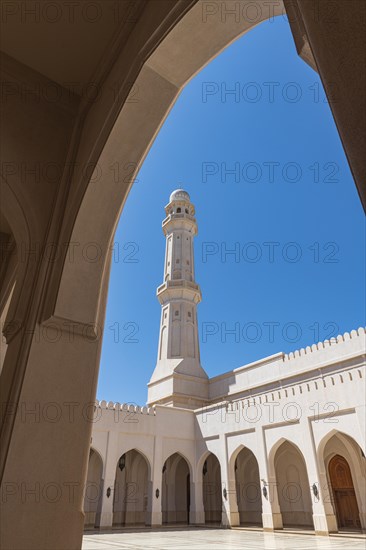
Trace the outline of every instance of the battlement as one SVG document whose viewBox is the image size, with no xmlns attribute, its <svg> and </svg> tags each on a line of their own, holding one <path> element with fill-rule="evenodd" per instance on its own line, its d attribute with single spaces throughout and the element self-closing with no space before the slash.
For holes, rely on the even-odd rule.
<svg viewBox="0 0 366 550">
<path fill-rule="evenodd" d="M 283 360 L 284 362 L 313 353 L 338 344 L 344 342 L 361 337 L 365 337 L 366 331 L 364 327 L 360 327 L 356 330 L 352 330 L 351 332 L 345 332 L 342 336 L 342 334 L 327 340 L 322 341 L 312 345 L 305 348 L 301 348 L 287 354 L 283 354 Z"/>
<path fill-rule="evenodd" d="M 322 369 L 326 372 L 330 369 L 337 370 L 345 368 L 353 362 L 364 362 L 361 358 L 365 353 L 365 329 L 361 327 L 357 330 L 352 330 L 336 337 L 295 351 L 287 354 L 281 352 L 240 367 L 209 379 L 209 398 L 213 401 L 224 400 L 228 398 L 233 399 L 235 395 L 251 392 L 260 392 L 266 388 L 289 384 L 297 377 L 303 380 L 314 377 L 314 373 Z"/>
<path fill-rule="evenodd" d="M 108 410 L 122 412 L 145 415 L 156 416 L 156 410 L 155 406 L 150 407 L 144 406 L 139 406 L 134 404 L 128 403 L 111 402 L 113 401 L 106 402 L 105 400 L 98 401 L 97 399 L 96 404 L 96 408 L 104 410 Z"/>
<path fill-rule="evenodd" d="M 330 363 L 340 363 L 350 357 L 357 356 L 365 352 L 366 331 L 364 326 L 330 339 L 294 351 L 287 354 L 281 352 L 235 369 L 209 379 L 211 400 L 233 398 L 235 394 L 248 391 L 257 387 L 278 383 L 285 384 L 286 379 L 290 380 L 295 376 L 302 376 L 307 372 L 324 367 Z M 156 416 L 157 407 L 139 406 L 131 403 L 107 402 L 104 400 L 96 402 L 96 408 L 116 413 Z M 338 348 L 340 344 L 344 344 L 343 349 Z"/>
</svg>

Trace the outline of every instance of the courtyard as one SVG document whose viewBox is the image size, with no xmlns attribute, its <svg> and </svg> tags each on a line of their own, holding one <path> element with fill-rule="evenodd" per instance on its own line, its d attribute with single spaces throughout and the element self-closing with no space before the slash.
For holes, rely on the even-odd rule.
<svg viewBox="0 0 366 550">
<path fill-rule="evenodd" d="M 167 529 L 127 530 L 122 532 L 92 533 L 84 535 L 82 550 L 140 549 L 138 550 L 161 549 L 184 550 L 182 549 L 199 550 L 210 548 L 210 550 L 235 549 L 249 550 L 258 549 L 291 549 L 296 548 L 300 550 L 311 549 L 334 550 L 345 548 L 352 550 L 364 549 L 366 540 L 364 536 L 360 535 L 354 537 L 338 535 L 327 537 L 315 536 L 305 532 L 293 533 L 267 533 L 260 531 L 237 529 L 220 529 L 182 528 L 176 527 Z"/>
</svg>

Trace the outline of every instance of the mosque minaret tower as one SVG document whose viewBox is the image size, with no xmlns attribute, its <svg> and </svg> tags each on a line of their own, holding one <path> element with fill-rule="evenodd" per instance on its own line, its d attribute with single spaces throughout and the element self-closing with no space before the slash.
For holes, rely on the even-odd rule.
<svg viewBox="0 0 366 550">
<path fill-rule="evenodd" d="M 197 305 L 201 300 L 201 290 L 194 277 L 194 256 L 193 239 L 197 234 L 197 226 L 194 207 L 187 192 L 179 188 L 171 194 L 169 202 L 165 208 L 166 216 L 162 224 L 163 231 L 166 238 L 166 247 L 164 269 L 164 283 L 157 288 L 157 296 L 162 307 L 158 351 L 157 364 L 148 386 L 148 405 L 159 404 L 188 408 L 196 408 L 204 405 L 208 398 L 208 377 L 200 363 L 197 315 Z"/>
</svg>

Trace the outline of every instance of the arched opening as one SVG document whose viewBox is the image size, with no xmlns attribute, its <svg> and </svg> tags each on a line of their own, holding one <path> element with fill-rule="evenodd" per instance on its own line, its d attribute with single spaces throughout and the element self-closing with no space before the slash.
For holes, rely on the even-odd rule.
<svg viewBox="0 0 366 550">
<path fill-rule="evenodd" d="M 90 449 L 87 478 L 84 499 L 84 512 L 85 516 L 84 527 L 89 528 L 99 527 L 103 487 L 102 477 L 103 473 L 103 465 L 101 457 L 94 449 Z"/>
<path fill-rule="evenodd" d="M 284 441 L 277 450 L 274 459 L 274 464 L 276 476 L 278 499 L 282 517 L 282 522 L 284 527 L 290 527 L 313 528 L 312 511 L 312 503 L 309 482 L 304 458 L 298 449 L 288 441 Z"/>
<path fill-rule="evenodd" d="M 85 479 L 90 439 L 91 428 L 79 421 L 79 425 L 68 426 L 67 422 L 60 422 L 52 427 L 55 437 L 50 437 L 50 430 L 44 424 L 32 426 L 21 426 L 17 417 L 16 430 L 12 425 L 5 435 L 5 458 L 3 462 L 4 478 L 18 482 L 28 469 L 29 483 L 37 479 L 42 483 L 53 473 L 56 480 L 69 479 Z M 73 346 L 57 346 L 53 344 L 52 353 L 49 352 L 49 343 L 42 342 L 38 356 L 34 357 L 30 343 L 25 342 L 18 353 L 17 343 L 13 345 L 12 357 L 21 358 L 13 364 L 21 363 L 21 369 L 17 366 L 15 391 L 6 389 L 11 398 L 9 402 L 21 403 L 24 398 L 37 403 L 42 391 L 47 398 L 57 402 L 70 399 L 70 375 L 77 370 L 78 374 L 72 384 L 74 392 L 73 399 L 81 403 L 95 394 L 94 383 L 97 371 L 98 353 L 92 344 L 78 342 Z M 79 261 L 70 276 L 66 267 L 62 276 L 58 268 L 52 269 L 52 274 L 46 276 L 53 281 L 35 278 L 29 280 L 28 288 L 39 289 L 32 301 L 30 331 L 34 328 L 36 318 L 42 320 L 53 317 L 58 320 L 67 319 L 78 322 L 79 333 L 85 323 L 103 320 L 103 298 L 101 291 L 108 269 L 95 267 L 92 274 L 88 273 L 90 266 L 80 267 L 84 262 L 80 253 Z M 46 218 L 41 223 L 48 228 L 53 226 L 58 229 L 49 234 L 50 242 L 56 235 L 61 243 L 80 243 L 82 250 L 85 243 L 98 241 L 99 235 L 103 245 L 111 233 L 110 228 L 115 222 L 115 217 L 106 202 L 99 202 L 99 196 L 90 189 L 86 193 L 86 177 L 80 180 L 75 178 L 72 182 L 66 177 L 65 189 L 54 186 L 59 192 L 59 200 L 49 194 L 49 203 L 41 203 L 43 212 L 49 212 L 45 204 L 66 204 L 70 205 L 69 211 L 58 211 L 53 220 Z M 209 31 L 216 35 L 221 47 L 234 39 L 242 27 L 236 24 L 237 32 L 232 31 L 232 23 L 224 24 L 219 21 L 222 32 L 218 32 L 214 25 L 204 23 L 207 29 L 204 40 L 198 40 L 194 57 L 185 40 L 177 40 L 176 36 L 171 34 L 175 29 L 175 17 L 168 18 L 168 25 L 161 25 L 158 17 L 159 31 L 162 27 L 162 35 L 152 29 L 151 36 L 157 35 L 157 45 L 161 40 L 168 52 L 173 39 L 175 47 L 174 56 L 169 57 L 180 72 L 180 79 L 162 63 L 156 57 L 140 71 L 142 63 L 148 56 L 146 49 L 137 55 L 128 56 L 139 66 L 133 69 L 132 74 L 138 73 L 152 77 L 146 83 L 162 82 L 171 84 L 170 88 L 179 88 L 182 82 L 207 60 L 218 51 L 217 45 L 210 41 Z M 164 93 L 152 86 L 138 86 L 139 89 L 148 89 L 139 108 L 133 107 L 142 120 L 146 117 L 146 125 L 130 119 L 125 112 L 121 113 L 124 119 L 117 129 L 123 132 L 115 131 L 118 141 L 121 136 L 129 136 L 130 139 L 124 139 L 120 147 L 108 147 L 114 151 L 122 152 L 119 161 L 120 165 L 127 161 L 138 164 L 144 154 L 148 144 L 152 141 L 166 107 L 163 103 L 170 91 Z M 91 165 L 95 164 L 103 144 L 111 127 L 111 120 L 116 118 L 121 106 L 120 102 L 111 107 L 107 101 L 109 113 L 101 109 L 102 101 L 98 103 L 91 115 L 85 113 L 86 120 L 85 125 L 75 126 L 76 134 L 81 134 L 81 141 L 75 139 L 70 148 L 68 158 L 72 159 L 77 156 L 77 166 L 86 166 L 85 160 L 90 158 Z M 113 82 L 126 56 L 124 49 L 120 48 L 120 55 L 112 48 L 115 62 L 115 73 L 109 76 L 107 69 L 102 73 L 106 83 L 104 89 L 108 88 L 108 83 Z M 117 209 L 123 203 L 127 190 L 120 184 L 110 186 L 115 189 L 116 201 L 112 193 L 105 191 L 110 188 L 105 184 L 101 186 L 103 195 L 109 195 L 110 202 L 115 201 Z M 73 533 L 77 533 L 82 501 L 79 491 L 71 515 L 70 524 L 76 528 L 70 529 Z M 187 21 L 182 24 L 186 27 L 185 36 L 196 46 L 197 26 L 193 28 L 194 18 L 189 11 Z M 56 507 L 42 506 L 42 516 L 44 509 L 55 517 L 55 522 L 62 516 L 65 506 L 63 501 Z M 43 448 L 44 453 L 39 453 L 38 471 L 26 467 L 31 463 L 32 457 L 37 456 L 37 447 Z M 27 513 L 33 507 L 33 502 L 25 509 L 23 527 L 32 525 L 33 515 Z M 38 372 L 45 372 L 46 367 L 41 362 L 44 357 L 49 375 L 40 386 L 33 381 L 39 379 Z M 16 452 L 19 447 L 18 442 L 24 438 L 27 429 L 27 444 L 16 461 Z M 100 215 L 94 218 L 95 208 L 90 208 L 90 194 L 94 195 Z M 144 138 L 144 144 L 130 136 L 129 127 Z M 198 2 L 192 10 L 197 9 L 198 15 L 197 19 L 202 22 L 201 12 L 202 4 Z M 190 64 L 188 70 L 179 54 L 183 48 L 185 55 Z M 155 107 L 149 100 L 148 93 L 157 98 L 161 103 Z M 149 20 L 155 21 L 148 13 L 142 20 L 142 25 L 148 27 Z M 10 514 L 8 511 L 4 524 L 15 525 L 9 518 Z M 74 235 L 70 239 L 71 231 L 70 227 L 76 218 Z M 63 524 L 55 523 L 54 531 L 59 533 Z M 86 199 L 79 211 L 79 215 L 75 217 L 82 197 Z M 35 194 L 32 186 L 28 186 L 31 194 L 36 196 L 46 195 L 46 193 Z M 332 48 L 324 48 L 324 55 L 332 55 Z M 40 230 L 42 239 L 32 238 L 32 242 L 45 242 Z M 155 42 L 147 39 L 145 41 L 150 47 L 155 46 Z M 105 122 L 103 132 L 100 131 L 100 120 Z M 45 288 L 51 296 L 40 295 Z M 316 45 L 317 55 L 323 44 L 320 40 L 320 47 Z M 145 110 L 150 110 L 151 116 L 145 117 Z M 26 300 L 21 300 L 26 308 L 30 308 Z M 64 459 L 59 461 L 60 453 L 65 453 Z M 325 80 L 332 82 L 325 71 Z M 76 546 L 75 542 L 65 545 L 71 547 Z M 45 271 L 37 266 L 37 273 Z M 125 184 L 126 178 L 117 178 Z M 200 51 L 204 46 L 206 50 L 203 55 Z M 66 447 L 63 442 L 67 440 L 70 442 Z M 53 121 L 52 129 L 58 127 Z M 30 140 L 25 136 L 24 144 Z M 61 149 L 55 139 L 56 148 Z M 89 212 L 89 216 L 83 216 L 84 212 Z M 48 530 L 47 535 L 52 538 L 52 534 Z M 170 75 L 170 81 L 163 77 Z M 164 102 L 169 106 L 172 100 Z M 108 173 L 103 164 L 103 172 Z M 85 231 L 81 230 L 85 222 Z M 41 313 L 41 304 L 45 306 Z M 44 519 L 47 525 L 47 513 Z M 156 70 L 161 69 L 161 76 Z M 134 35 L 132 35 L 132 45 L 134 42 Z M 113 67 L 111 58 L 109 66 Z M 33 130 L 34 137 L 38 134 Z M 78 125 L 81 119 L 77 117 Z M 71 353 L 67 348 L 73 348 Z M 120 57 L 122 61 L 117 65 Z M 81 225 L 80 233 L 77 229 Z M 23 316 L 19 317 L 23 323 Z M 76 538 L 74 534 L 69 538 Z M 172 91 L 170 96 L 175 97 Z M 60 358 L 58 362 L 53 359 Z M 171 9 L 176 9 L 175 4 Z M 344 77 L 344 81 L 350 80 Z M 37 117 L 42 121 L 43 117 Z M 113 163 L 105 163 L 109 166 Z M 52 508 L 52 512 L 47 511 Z"/>
<path fill-rule="evenodd" d="M 220 524 L 222 517 L 222 494 L 220 462 L 214 454 L 210 453 L 204 462 L 202 470 L 203 480 L 203 499 L 205 515 L 205 523 L 214 524 Z"/>
<path fill-rule="evenodd" d="M 327 480 L 329 485 L 329 493 L 333 508 L 337 521 L 338 530 L 353 531 L 358 531 L 365 528 L 364 519 L 364 511 L 366 508 L 366 478 L 365 473 L 366 459 L 359 445 L 352 439 L 344 434 L 337 432 L 325 443 L 323 454 Z"/>
<path fill-rule="evenodd" d="M 139 452 L 133 449 L 122 455 L 117 464 L 114 490 L 113 513 L 113 526 L 144 525 L 148 523 L 147 513 L 148 507 L 148 479 L 149 467 L 146 458 Z"/>
<path fill-rule="evenodd" d="M 248 448 L 243 448 L 239 453 L 235 461 L 235 475 L 237 499 L 238 508 L 240 521 L 240 525 L 262 525 L 262 503 L 260 481 L 258 464 L 255 455 Z"/>
<path fill-rule="evenodd" d="M 190 500 L 190 469 L 186 460 L 179 453 L 174 453 L 165 461 L 162 472 L 162 518 L 163 524 L 189 524 Z"/>
</svg>

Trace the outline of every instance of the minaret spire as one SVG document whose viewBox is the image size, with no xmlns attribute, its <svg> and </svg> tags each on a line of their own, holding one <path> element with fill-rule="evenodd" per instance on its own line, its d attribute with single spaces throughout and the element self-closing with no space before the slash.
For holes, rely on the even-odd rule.
<svg viewBox="0 0 366 550">
<path fill-rule="evenodd" d="M 201 290 L 194 278 L 194 258 L 193 239 L 197 232 L 194 206 L 191 202 L 189 194 L 181 188 L 171 193 L 169 203 L 165 208 L 166 216 L 162 224 L 163 231 L 166 238 L 166 248 L 164 268 L 164 283 L 157 288 L 157 295 L 162 307 L 157 364 L 148 387 L 148 405 L 156 403 L 191 408 L 203 407 L 208 398 L 208 378 L 200 363 L 198 330 L 196 306 L 201 300 Z"/>
</svg>

